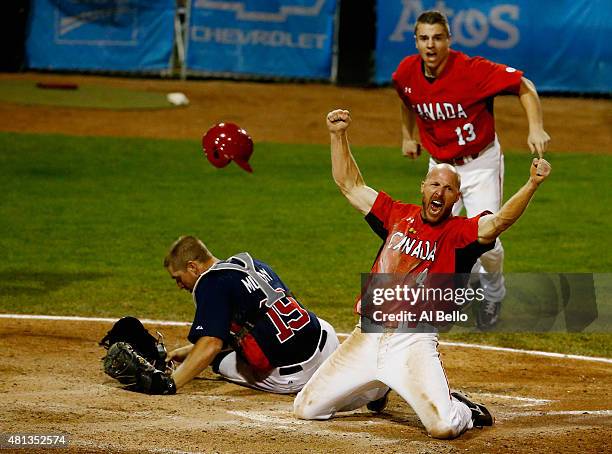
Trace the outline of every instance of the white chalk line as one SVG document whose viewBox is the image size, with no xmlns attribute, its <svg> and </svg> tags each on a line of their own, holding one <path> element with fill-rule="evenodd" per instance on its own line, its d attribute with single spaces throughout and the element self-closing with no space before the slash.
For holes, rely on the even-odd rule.
<svg viewBox="0 0 612 454">
<path fill-rule="evenodd" d="M 612 416 L 612 410 L 607 410 L 571 410 L 549 411 L 537 410 L 518 412 L 496 412 L 495 417 L 501 416 L 505 419 L 510 419 L 520 417 L 526 417 L 535 416 L 539 417 L 546 416 Z"/>
<path fill-rule="evenodd" d="M 531 350 L 524 350 L 505 347 L 501 347 L 486 345 L 457 342 L 439 341 L 440 345 L 451 347 L 471 348 L 484 350 L 513 353 L 562 359 L 597 362 L 612 364 L 612 358 L 597 357 Z M 34 315 L 26 314 L 0 314 L 0 318 L 11 319 L 42 320 L 73 321 L 101 322 L 108 323 L 113 323 L 118 320 L 114 318 L 89 317 L 73 316 Z M 146 319 L 140 319 L 145 324 L 149 324 L 163 326 L 190 326 L 191 322 L 186 322 Z M 344 338 L 348 337 L 348 333 L 338 333 L 338 338 Z"/>
<path fill-rule="evenodd" d="M 542 416 L 612 416 L 612 410 L 603 409 L 601 410 L 562 410 L 556 411 L 550 410 L 540 410 L 510 411 L 495 411 L 496 418 L 511 419 L 519 417 Z M 550 404 L 554 400 L 531 398 L 532 397 L 515 396 L 482 392 L 480 393 L 471 393 L 479 397 L 512 400 L 524 403 L 519 407 L 525 407 Z"/>
<path fill-rule="evenodd" d="M 530 350 L 524 350 L 504 347 L 456 342 L 440 341 L 439 344 L 444 346 L 457 347 L 470 348 L 494 351 L 513 353 L 518 353 L 522 354 L 554 358 L 587 361 L 600 362 L 612 364 L 612 359 L 601 357 L 594 357 L 578 355 Z"/>
<path fill-rule="evenodd" d="M 478 396 L 488 398 L 512 400 L 515 400 L 523 403 L 522 406 L 531 406 L 547 404 L 554 401 L 550 400 L 533 398 L 529 397 L 515 396 L 498 394 L 488 393 L 477 393 Z"/>
<path fill-rule="evenodd" d="M 108 323 L 114 323 L 119 319 L 115 318 L 89 317 L 73 316 L 36 315 L 24 314 L 0 314 L 0 318 L 13 319 L 40 320 L 71 321 L 99 322 Z M 166 326 L 191 326 L 190 322 L 169 321 L 148 319 L 139 319 L 142 323 Z"/>
<path fill-rule="evenodd" d="M 250 420 L 254 426 L 279 429 L 293 429 L 311 435 L 342 438 L 351 437 L 351 439 L 360 438 L 367 439 L 368 442 L 389 443 L 394 443 L 400 440 L 396 438 L 381 437 L 371 433 L 356 431 L 346 431 L 321 428 L 321 421 L 311 421 L 299 420 L 292 416 L 288 417 L 280 416 L 277 411 L 266 412 L 231 410 L 227 410 L 227 413 Z"/>
</svg>

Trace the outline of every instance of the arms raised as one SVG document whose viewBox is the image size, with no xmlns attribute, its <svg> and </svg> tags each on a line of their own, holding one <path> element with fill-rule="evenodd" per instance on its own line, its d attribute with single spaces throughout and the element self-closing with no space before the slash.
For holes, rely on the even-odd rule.
<svg viewBox="0 0 612 454">
<path fill-rule="evenodd" d="M 331 143 L 331 150 L 332 172 L 334 180 L 343 194 L 354 207 L 365 215 L 371 210 L 378 194 L 375 190 L 365 185 L 363 178 L 351 152 L 346 131 L 351 121 L 350 113 L 346 110 L 338 110 L 330 111 L 327 115 L 327 125 L 330 133 Z"/>
</svg>

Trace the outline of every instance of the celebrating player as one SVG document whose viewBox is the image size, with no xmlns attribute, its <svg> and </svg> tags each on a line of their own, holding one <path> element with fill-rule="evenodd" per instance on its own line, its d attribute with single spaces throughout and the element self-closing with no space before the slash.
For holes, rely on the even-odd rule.
<svg viewBox="0 0 612 454">
<path fill-rule="evenodd" d="M 534 84 L 524 77 L 522 71 L 478 57 L 471 58 L 464 54 L 450 49 L 451 39 L 447 18 L 438 11 L 426 11 L 418 17 L 415 28 L 416 47 L 419 53 L 402 60 L 392 77 L 394 85 L 402 101 L 402 153 L 413 159 L 419 155 L 421 145 L 414 139 L 413 132 L 416 123 L 422 143 L 431 156 L 429 163 L 430 169 L 442 162 L 454 166 L 461 178 L 461 196 L 453 208 L 453 213 L 458 215 L 464 205 L 469 218 L 485 210 L 496 212 L 501 207 L 504 169 L 503 157 L 495 130 L 493 111 L 493 98 L 500 93 L 517 94 L 526 114 L 529 126 L 528 147 L 541 158 L 550 140 L 544 129 L 540 102 Z M 474 271 L 480 273 L 481 284 L 484 290 L 485 299 L 478 310 L 477 326 L 483 330 L 491 328 L 497 323 L 505 290 L 502 272 L 504 252 L 501 242 L 497 240 L 493 249 L 482 256 Z"/>
<path fill-rule="evenodd" d="M 438 164 L 430 170 L 421 185 L 422 201 L 421 206 L 393 201 L 385 192 L 378 192 L 366 185 L 350 151 L 346 130 L 351 120 L 347 110 L 334 110 L 327 115 L 327 125 L 331 135 L 331 155 L 333 176 L 342 193 L 354 207 L 364 214 L 371 228 L 384 239 L 371 273 L 455 273 L 460 265 L 458 257 L 474 263 L 478 254 L 492 248 L 496 238 L 520 217 L 539 185 L 550 172 L 550 165 L 543 159 L 533 159 L 528 182 L 496 213 L 483 212 L 472 218 L 451 215 L 453 206 L 461 196 L 459 174 L 452 165 Z M 295 399 L 294 412 L 300 419 L 327 419 L 339 411 L 353 410 L 367 404 L 369 409 L 380 412 L 384 407 L 389 389 L 395 390 L 415 410 L 430 435 L 437 438 L 454 438 L 471 427 L 493 425 L 493 419 L 484 406 L 473 403 L 459 393 L 451 393 L 437 352 L 437 335 L 433 333 L 364 333 L 359 324 L 348 338 L 317 371 Z M 425 257 L 413 254 L 405 248 L 391 247 L 395 237 L 426 241 L 436 245 L 433 252 Z M 461 255 L 469 249 L 470 253 Z"/>
<path fill-rule="evenodd" d="M 201 240 L 192 236 L 183 236 L 174 243 L 164 261 L 164 265 L 179 287 L 192 293 L 197 310 L 188 337 L 191 344 L 169 352 L 168 359 L 182 363 L 171 376 L 179 389 L 211 365 L 215 372 L 232 382 L 264 391 L 284 394 L 298 392 L 321 364 L 337 347 L 339 342 L 334 328 L 301 305 L 269 265 L 253 258 L 247 253 L 241 253 L 222 261 L 213 256 Z"/>
</svg>

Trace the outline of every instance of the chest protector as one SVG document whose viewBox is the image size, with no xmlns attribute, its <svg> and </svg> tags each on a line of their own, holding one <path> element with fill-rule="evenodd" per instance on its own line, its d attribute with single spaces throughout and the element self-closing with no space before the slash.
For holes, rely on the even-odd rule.
<svg viewBox="0 0 612 454">
<path fill-rule="evenodd" d="M 269 360 L 255 339 L 251 332 L 257 322 L 265 316 L 267 311 L 263 311 L 256 314 L 244 322 L 242 326 L 232 321 L 230 329 L 232 347 L 238 352 L 256 369 L 263 372 L 266 372 L 273 368 Z M 260 289 L 265 295 L 264 305 L 268 308 L 272 307 L 275 303 L 286 296 L 286 292 L 281 289 L 274 289 L 262 276 L 257 273 L 252 257 L 248 253 L 244 252 L 235 255 L 224 261 L 218 262 L 210 268 L 207 272 L 223 270 L 232 270 L 241 272 L 250 277 L 257 283 Z M 239 262 L 234 264 L 233 260 Z"/>
</svg>

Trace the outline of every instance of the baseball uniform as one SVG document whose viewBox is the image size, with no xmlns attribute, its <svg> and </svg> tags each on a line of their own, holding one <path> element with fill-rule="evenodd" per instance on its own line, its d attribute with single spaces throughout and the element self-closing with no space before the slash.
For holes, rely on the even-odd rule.
<svg viewBox="0 0 612 454">
<path fill-rule="evenodd" d="M 429 78 L 424 75 L 422 58 L 418 54 L 403 59 L 392 76 L 393 84 L 406 107 L 414 112 L 422 143 L 431 155 L 429 167 L 444 161 L 454 166 L 460 175 L 462 197 L 454 206 L 453 213 L 458 215 L 464 205 L 468 218 L 486 210 L 497 212 L 502 205 L 503 189 L 504 161 L 495 131 L 493 100 L 496 95 L 506 93 L 518 95 L 523 72 L 507 66 L 491 62 L 481 57 L 471 57 L 451 49 L 445 66 L 437 78 Z M 481 280 L 487 301 L 500 302 L 505 295 L 503 275 L 503 248 L 498 238 L 494 247 L 489 253 L 484 254 L 474 271 L 482 273 Z"/>
<path fill-rule="evenodd" d="M 212 362 L 213 370 L 232 382 L 266 391 L 280 393 L 293 393 L 299 391 L 321 363 L 335 350 L 339 343 L 333 327 L 300 304 L 270 266 L 245 254 L 241 253 L 217 263 L 198 278 L 193 290 L 193 297 L 196 308 L 195 317 L 188 336 L 190 342 L 195 343 L 200 337 L 209 336 L 221 339 L 228 348 Z"/>
<path fill-rule="evenodd" d="M 433 333 L 400 333 L 389 331 L 378 333 L 364 333 L 358 325 L 350 336 L 318 370 L 293 402 L 296 416 L 307 419 L 327 419 L 337 412 L 355 409 L 380 398 L 391 388 L 397 392 L 415 411 L 431 435 L 442 438 L 454 437 L 473 426 L 472 413 L 468 406 L 451 396 L 445 373 L 437 349 L 437 335 Z M 452 273 L 470 270 L 478 255 L 490 249 L 493 245 L 478 244 L 478 222 L 480 215 L 470 218 L 452 216 L 433 226 L 422 219 L 420 206 L 393 201 L 385 192 L 380 192 L 366 218 L 370 226 L 384 241 L 372 269 L 372 273 Z"/>
</svg>

